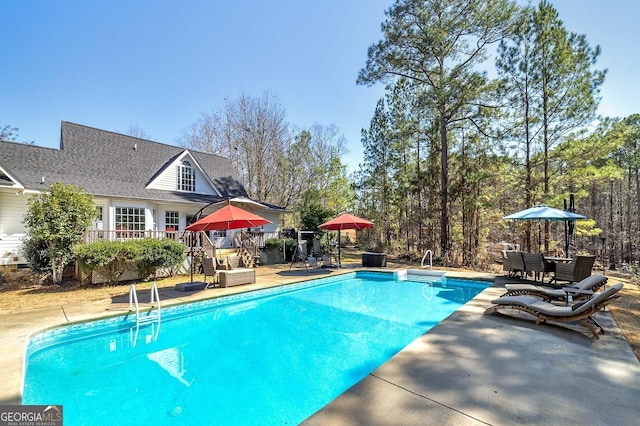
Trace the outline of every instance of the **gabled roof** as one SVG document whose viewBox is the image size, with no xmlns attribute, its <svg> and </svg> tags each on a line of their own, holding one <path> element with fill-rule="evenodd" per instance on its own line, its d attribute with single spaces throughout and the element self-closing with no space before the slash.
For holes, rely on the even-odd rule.
<svg viewBox="0 0 640 426">
<path fill-rule="evenodd" d="M 3 167 L 0 164 L 0 186 L 9 187 L 17 187 L 21 188 L 24 186 L 16 179 L 18 178 L 13 177 L 14 175 L 7 167 Z"/>
<path fill-rule="evenodd" d="M 155 176 L 169 164 L 185 152 L 183 148 L 62 121 L 60 150 L 12 142 L 0 142 L 0 167 L 11 170 L 14 177 L 28 189 L 43 190 L 56 181 L 81 187 L 94 196 L 117 197 L 152 200 L 160 202 L 181 202 L 210 203 L 219 197 L 208 195 L 175 191 L 167 191 L 145 188 Z M 248 196 L 231 164 L 229 159 L 211 154 L 188 151 L 221 195 L 220 199 Z"/>
</svg>

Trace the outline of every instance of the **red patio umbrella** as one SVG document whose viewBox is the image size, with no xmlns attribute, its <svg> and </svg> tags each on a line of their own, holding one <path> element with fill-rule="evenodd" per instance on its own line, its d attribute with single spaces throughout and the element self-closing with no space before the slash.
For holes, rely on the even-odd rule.
<svg viewBox="0 0 640 426">
<path fill-rule="evenodd" d="M 340 231 L 344 229 L 354 229 L 356 230 L 373 227 L 373 223 L 365 219 L 346 213 L 320 225 L 319 228 L 325 230 L 338 230 L 338 257 L 339 267 L 341 265 Z"/>
<path fill-rule="evenodd" d="M 193 223 L 187 226 L 184 230 L 194 232 L 214 230 L 226 230 L 255 227 L 273 222 L 235 206 L 229 204 L 224 207 Z M 193 247 L 191 247 L 191 280 L 193 283 Z"/>
<path fill-rule="evenodd" d="M 190 231 L 227 230 L 243 228 L 258 227 L 272 222 L 257 215 L 229 204 L 188 226 L 184 229 Z"/>
</svg>

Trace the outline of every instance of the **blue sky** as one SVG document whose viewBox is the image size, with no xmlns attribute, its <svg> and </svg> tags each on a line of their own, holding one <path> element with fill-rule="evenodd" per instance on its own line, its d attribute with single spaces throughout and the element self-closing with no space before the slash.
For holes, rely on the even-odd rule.
<svg viewBox="0 0 640 426">
<path fill-rule="evenodd" d="M 0 124 L 19 127 L 19 140 L 43 146 L 59 147 L 60 121 L 68 121 L 126 134 L 131 126 L 141 127 L 152 140 L 174 144 L 182 129 L 196 121 L 200 114 L 219 108 L 225 98 L 234 99 L 243 91 L 259 98 L 266 90 L 277 96 L 287 112 L 287 121 L 301 128 L 317 122 L 324 125 L 335 124 L 346 137 L 350 153 L 344 160 L 352 172 L 362 160 L 360 130 L 368 126 L 377 101 L 384 94 L 381 86 L 368 87 L 355 85 L 358 71 L 365 65 L 368 47 L 380 39 L 380 25 L 392 0 L 203 0 L 175 1 L 153 0 L 57 1 L 3 0 L 0 4 L 0 51 L 2 55 L 0 70 Z M 637 80 L 640 32 L 635 20 L 640 14 L 640 7 L 634 0 L 611 0 L 606 7 L 601 0 L 553 0 L 568 30 L 586 35 L 592 46 L 599 44 L 603 50 L 597 68 L 608 68 L 599 113 L 610 116 L 625 116 L 639 111 L 640 85 Z"/>
</svg>

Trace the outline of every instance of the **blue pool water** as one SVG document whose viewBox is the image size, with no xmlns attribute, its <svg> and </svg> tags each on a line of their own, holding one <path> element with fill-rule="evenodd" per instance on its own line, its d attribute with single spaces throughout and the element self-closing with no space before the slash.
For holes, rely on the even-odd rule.
<svg viewBox="0 0 640 426">
<path fill-rule="evenodd" d="M 433 284 L 399 280 L 395 274 L 359 272 L 341 276 L 164 309 L 161 322 L 144 325 L 136 330 L 135 319 L 123 317 L 55 329 L 32 337 L 27 348 L 23 404 L 63 404 L 65 425 L 129 424 L 297 424 L 328 403 L 484 289 L 485 283 L 447 279 Z"/>
</svg>

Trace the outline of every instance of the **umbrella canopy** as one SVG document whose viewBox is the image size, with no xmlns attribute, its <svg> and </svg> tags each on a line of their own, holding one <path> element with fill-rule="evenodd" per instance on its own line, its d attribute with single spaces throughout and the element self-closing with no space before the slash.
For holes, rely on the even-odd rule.
<svg viewBox="0 0 640 426">
<path fill-rule="evenodd" d="M 356 229 L 356 230 L 360 229 L 373 227 L 375 225 L 369 221 L 347 213 L 344 214 L 324 223 L 319 225 L 319 229 L 328 230 Z"/>
<path fill-rule="evenodd" d="M 535 206 L 503 217 L 503 219 L 524 220 L 573 220 L 586 219 L 586 217 L 582 215 L 561 210 L 546 206 Z"/>
<path fill-rule="evenodd" d="M 338 230 L 338 266 L 341 267 L 341 256 L 340 235 L 340 231 L 344 229 L 354 229 L 356 230 L 373 227 L 373 223 L 369 221 L 347 213 L 346 213 L 320 225 L 319 228 L 325 230 Z"/>
<path fill-rule="evenodd" d="M 502 219 L 521 220 L 552 220 L 569 222 L 582 219 L 586 219 L 586 216 L 563 210 L 556 209 L 548 206 L 540 205 L 541 206 L 536 206 L 520 211 L 504 217 Z M 569 247 L 568 236 L 565 228 L 565 252 L 568 253 Z M 538 245 L 539 251 L 541 244 L 541 232 L 540 225 L 538 225 Z"/>
<path fill-rule="evenodd" d="M 184 230 L 194 232 L 214 230 L 227 230 L 243 228 L 257 227 L 272 222 L 240 208 L 228 204 L 222 208 L 195 222 L 187 226 Z M 193 246 L 191 249 L 191 282 L 193 282 Z"/>
<path fill-rule="evenodd" d="M 229 204 L 190 225 L 185 228 L 188 231 L 230 230 L 234 229 L 256 227 L 272 222 L 250 212 Z"/>
</svg>

